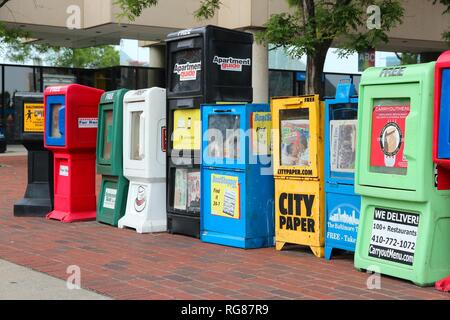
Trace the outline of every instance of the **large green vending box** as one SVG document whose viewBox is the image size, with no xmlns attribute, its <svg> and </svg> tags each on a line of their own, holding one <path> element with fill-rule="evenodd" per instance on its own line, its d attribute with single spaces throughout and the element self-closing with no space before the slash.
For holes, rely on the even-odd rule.
<svg viewBox="0 0 450 320">
<path fill-rule="evenodd" d="M 123 175 L 123 98 L 128 89 L 121 89 L 114 91 L 106 92 L 102 95 L 99 107 L 98 118 L 99 116 L 97 135 L 96 163 L 97 173 L 102 175 L 101 189 L 97 207 L 97 221 L 114 226 L 118 226 L 118 221 L 125 213 L 129 182 Z"/>
<path fill-rule="evenodd" d="M 435 170 L 432 160 L 432 136 L 434 72 L 435 63 L 389 68 L 372 68 L 365 71 L 362 76 L 359 93 L 358 140 L 355 191 L 362 195 L 361 214 L 355 254 L 355 267 L 409 280 L 420 286 L 430 285 L 450 274 L 450 191 L 438 191 L 435 182 Z"/>
</svg>

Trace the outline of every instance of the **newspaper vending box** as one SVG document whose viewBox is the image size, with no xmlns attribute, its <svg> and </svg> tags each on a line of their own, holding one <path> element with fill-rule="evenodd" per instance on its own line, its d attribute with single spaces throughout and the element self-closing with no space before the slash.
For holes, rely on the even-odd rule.
<svg viewBox="0 0 450 320">
<path fill-rule="evenodd" d="M 165 174 L 166 154 L 166 121 L 165 117 L 166 107 L 166 90 L 156 87 L 146 89 L 129 91 L 124 95 L 123 136 L 123 153 L 124 175 L 129 181 L 128 195 L 125 215 L 120 219 L 118 224 L 119 228 L 129 227 L 134 229 L 139 233 L 162 232 L 167 230 L 167 220 L 165 203 L 166 191 Z"/>
<path fill-rule="evenodd" d="M 128 192 L 128 181 L 123 175 L 123 98 L 128 89 L 121 89 L 114 91 L 106 92 L 102 95 L 99 107 L 99 124 L 97 134 L 97 140 L 96 163 L 97 173 L 102 175 L 100 194 L 97 206 L 97 221 L 117 227 L 119 219 L 125 214 L 126 204 L 126 199 Z"/>
<path fill-rule="evenodd" d="M 363 74 L 359 93 L 358 142 L 355 184 L 355 191 L 362 195 L 360 222 L 355 254 L 355 268 L 360 269 L 375 269 L 380 273 L 409 280 L 420 286 L 429 285 L 450 274 L 450 251 L 448 245 L 450 238 L 450 191 L 439 191 L 435 182 L 435 173 L 432 156 L 433 99 L 435 62 L 390 68 L 373 68 L 366 70 Z"/>
<path fill-rule="evenodd" d="M 45 147 L 53 152 L 54 156 L 54 210 L 48 214 L 47 218 L 68 222 L 96 219 L 95 168 L 95 156 L 98 115 L 98 107 L 101 95 L 104 94 L 102 90 L 76 84 L 69 85 L 48 87 L 44 93 L 45 119 L 45 132 L 44 139 Z"/>
<path fill-rule="evenodd" d="M 170 232 L 196 237 L 200 237 L 200 201 L 176 203 L 175 199 L 176 195 L 175 191 L 176 183 L 181 184 L 189 188 L 190 183 L 199 180 L 201 156 L 200 152 L 201 142 L 200 106 L 203 102 L 213 104 L 218 102 L 239 103 L 252 102 L 252 53 L 253 35 L 249 33 L 212 26 L 207 26 L 198 28 L 185 30 L 169 34 L 166 40 L 167 46 L 167 109 L 168 132 L 167 141 L 168 148 L 167 157 L 167 202 L 168 228 Z M 188 189 L 181 192 L 186 195 Z M 188 180 L 189 175 L 193 180 Z"/>
<path fill-rule="evenodd" d="M 286 243 L 309 246 L 317 257 L 324 257 L 324 190 L 323 153 L 324 149 L 322 120 L 323 114 L 323 104 L 319 100 L 319 95 L 309 95 L 298 97 L 272 99 L 273 153 L 275 184 L 275 237 L 277 250 L 281 250 Z"/>
<path fill-rule="evenodd" d="M 53 208 L 53 158 L 51 152 L 44 148 L 44 98 L 42 93 L 26 92 L 16 92 L 14 95 L 14 104 L 17 114 L 15 118 L 15 140 L 21 142 L 27 150 L 28 156 L 28 182 L 24 198 L 14 204 L 14 216 L 38 216 L 42 217 L 49 213 Z"/>
<path fill-rule="evenodd" d="M 202 155 L 201 188 L 194 184 L 195 188 L 189 191 L 187 195 L 188 201 L 196 197 L 200 198 L 200 189 L 202 194 L 201 201 L 201 241 L 243 248 L 256 248 L 274 246 L 274 233 L 273 174 L 271 166 L 271 118 L 270 109 L 267 104 L 241 104 L 239 105 L 202 105 Z"/>
<path fill-rule="evenodd" d="M 355 251 L 360 209 L 360 196 L 354 193 L 354 180 L 356 145 L 358 100 L 355 94 L 355 88 L 350 79 L 345 79 L 338 82 L 335 99 L 325 99 L 325 216 L 325 258 L 330 260 L 333 249 L 338 249 L 350 251 Z"/>
<path fill-rule="evenodd" d="M 450 51 L 447 51 L 440 56 L 436 63 L 435 78 L 435 103 L 433 149 L 433 159 L 437 166 L 437 182 L 439 190 L 446 190 L 450 189 Z"/>
</svg>

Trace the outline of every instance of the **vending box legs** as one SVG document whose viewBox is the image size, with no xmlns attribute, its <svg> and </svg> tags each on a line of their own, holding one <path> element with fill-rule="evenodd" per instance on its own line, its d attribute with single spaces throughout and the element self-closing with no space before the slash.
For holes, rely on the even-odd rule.
<svg viewBox="0 0 450 320">
<path fill-rule="evenodd" d="M 324 219 L 324 215 L 320 208 L 324 208 L 324 191 L 322 186 L 316 181 L 303 181 L 291 179 L 275 179 L 275 210 L 276 249 L 280 250 L 288 243 L 296 244 L 310 247 L 315 256 L 320 257 L 324 257 L 324 238 L 323 233 Z"/>
</svg>

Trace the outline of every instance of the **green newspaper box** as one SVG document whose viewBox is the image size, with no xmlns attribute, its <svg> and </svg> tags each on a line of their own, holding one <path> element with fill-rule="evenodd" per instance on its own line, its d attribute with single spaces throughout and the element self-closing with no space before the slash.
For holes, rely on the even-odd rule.
<svg viewBox="0 0 450 320">
<path fill-rule="evenodd" d="M 358 140 L 355 191 L 362 195 L 361 213 L 355 255 L 355 267 L 409 280 L 420 286 L 431 285 L 436 281 L 450 275 L 450 191 L 437 191 L 434 166 L 432 160 L 432 142 L 434 71 L 435 63 L 428 63 L 391 68 L 372 68 L 365 71 L 361 79 L 358 124 Z"/>
<path fill-rule="evenodd" d="M 114 91 L 106 92 L 102 95 L 101 100 L 99 105 L 97 138 L 96 163 L 97 173 L 102 175 L 101 189 L 97 207 L 97 221 L 114 226 L 118 226 L 118 221 L 125 213 L 129 181 L 123 175 L 123 98 L 128 89 L 121 89 Z"/>
</svg>

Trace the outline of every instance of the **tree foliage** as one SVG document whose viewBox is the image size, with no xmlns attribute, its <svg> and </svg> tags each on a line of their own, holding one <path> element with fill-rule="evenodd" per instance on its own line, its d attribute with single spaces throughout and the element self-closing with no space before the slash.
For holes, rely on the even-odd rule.
<svg viewBox="0 0 450 320">
<path fill-rule="evenodd" d="M 445 7 L 444 10 L 443 14 L 450 14 L 450 0 L 433 0 L 433 4 L 439 3 L 443 5 Z M 450 29 L 442 34 L 443 37 L 447 42 L 450 46 Z"/>
<path fill-rule="evenodd" d="M 71 48 L 45 45 L 41 44 L 28 44 L 22 40 L 32 37 L 31 34 L 21 29 L 9 29 L 0 23 L 0 52 L 8 59 L 14 62 L 23 63 L 28 60 L 38 59 L 53 66 L 62 67 L 93 68 L 98 68 L 119 65 L 120 61 L 119 52 L 112 46 L 107 45 L 84 48 Z"/>
<path fill-rule="evenodd" d="M 141 12 L 145 9 L 155 5 L 158 3 L 158 0 L 114 0 L 114 4 L 119 6 L 122 12 L 118 16 L 119 19 L 127 18 L 129 21 L 133 21 L 143 13 Z"/>
<path fill-rule="evenodd" d="M 342 56 L 376 47 L 380 43 L 388 41 L 387 32 L 402 22 L 404 11 L 400 0 L 337 0 L 333 1 L 323 0 L 287 0 L 292 11 L 272 15 L 265 25 L 265 29 L 257 35 L 257 41 L 264 43 L 270 43 L 278 47 L 289 49 L 289 53 L 292 57 L 299 58 L 303 55 L 307 55 L 306 86 L 304 90 L 308 93 L 321 93 L 323 89 L 321 78 L 328 50 L 334 43 L 339 42 L 338 52 Z M 367 9 L 371 5 L 377 5 L 382 13 L 379 17 L 381 23 L 379 28 L 367 28 L 367 22 L 368 18 Z"/>
</svg>

